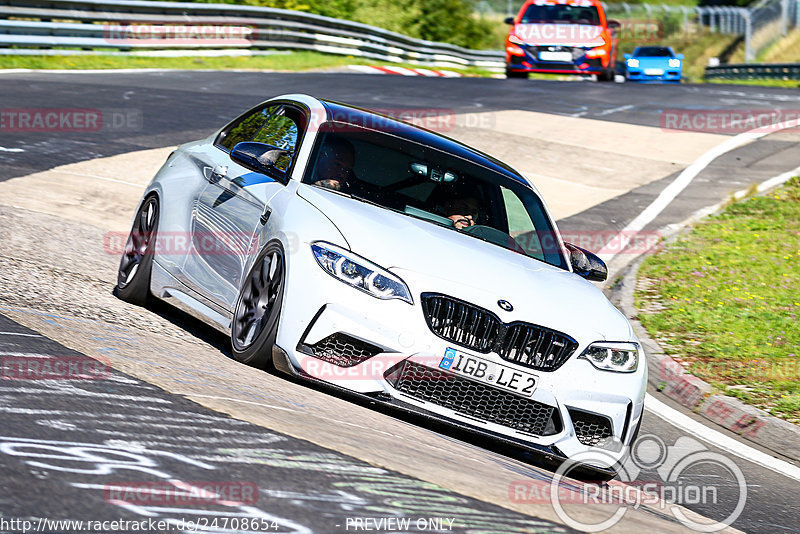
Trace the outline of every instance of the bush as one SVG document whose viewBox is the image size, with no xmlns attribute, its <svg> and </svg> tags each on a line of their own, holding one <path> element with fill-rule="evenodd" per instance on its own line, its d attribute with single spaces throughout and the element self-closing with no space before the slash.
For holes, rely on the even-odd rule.
<svg viewBox="0 0 800 534">
<path fill-rule="evenodd" d="M 409 0 L 405 1 L 389 0 L 194 0 L 200 2 L 242 4 L 297 10 L 373 25 L 409 36 L 434 41 L 445 42 L 469 48 L 482 48 L 496 46 L 493 37 L 492 23 L 475 17 L 471 0 Z"/>
</svg>

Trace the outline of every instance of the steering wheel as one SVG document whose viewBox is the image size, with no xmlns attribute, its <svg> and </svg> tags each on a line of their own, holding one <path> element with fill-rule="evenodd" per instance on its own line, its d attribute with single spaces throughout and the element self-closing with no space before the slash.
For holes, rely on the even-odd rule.
<svg viewBox="0 0 800 534">
<path fill-rule="evenodd" d="M 461 229 L 462 232 L 469 234 L 481 239 L 515 251 L 527 255 L 524 249 L 508 234 L 502 231 L 489 226 L 481 225 L 473 225 Z"/>
</svg>

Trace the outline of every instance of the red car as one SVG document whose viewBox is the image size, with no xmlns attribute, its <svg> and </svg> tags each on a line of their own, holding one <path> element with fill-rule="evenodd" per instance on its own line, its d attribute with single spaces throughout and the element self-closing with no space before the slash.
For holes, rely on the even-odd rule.
<svg viewBox="0 0 800 534">
<path fill-rule="evenodd" d="M 504 21 L 513 26 L 506 40 L 506 73 L 508 78 L 527 77 L 530 72 L 573 74 L 594 74 L 602 81 L 613 81 L 617 57 L 619 21 L 607 20 L 600 0 L 527 0 L 515 17 L 509 17 Z"/>
</svg>

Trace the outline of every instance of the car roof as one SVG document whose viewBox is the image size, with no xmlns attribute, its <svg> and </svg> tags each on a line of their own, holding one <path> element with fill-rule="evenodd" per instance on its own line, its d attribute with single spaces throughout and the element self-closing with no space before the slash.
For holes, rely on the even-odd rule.
<svg viewBox="0 0 800 534">
<path fill-rule="evenodd" d="M 504 163 L 488 155 L 458 141 L 429 130 L 396 119 L 385 115 L 349 105 L 329 100 L 319 99 L 327 111 L 327 119 L 352 124 L 376 131 L 385 131 L 385 126 L 391 125 L 391 133 L 417 143 L 431 147 L 446 153 L 452 154 L 490 169 L 520 183 L 532 188 L 531 184 L 515 170 Z"/>
<path fill-rule="evenodd" d="M 665 50 L 674 55 L 672 48 L 667 46 L 647 45 L 643 46 L 637 46 L 634 50 L 634 54 L 649 50 Z"/>
<path fill-rule="evenodd" d="M 527 0 L 523 6 L 523 7 L 527 8 L 528 5 L 540 5 L 557 4 L 564 3 L 568 5 L 589 6 L 587 5 L 601 6 L 601 0 L 559 0 L 561 1 L 553 0 Z"/>
</svg>

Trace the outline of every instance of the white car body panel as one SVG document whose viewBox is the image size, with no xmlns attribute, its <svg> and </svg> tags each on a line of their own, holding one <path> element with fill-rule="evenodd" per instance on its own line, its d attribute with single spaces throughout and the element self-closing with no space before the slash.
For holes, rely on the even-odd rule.
<svg viewBox="0 0 800 534">
<path fill-rule="evenodd" d="M 551 448 L 566 457 L 592 448 L 578 441 L 567 408 L 599 414 L 610 419 L 615 437 L 629 443 L 642 414 L 647 372 L 644 354 L 640 352 L 638 369 L 633 373 L 604 372 L 578 356 L 595 341 L 638 342 L 626 318 L 608 301 L 598 288 L 572 272 L 431 223 L 300 182 L 310 160 L 319 127 L 327 112 L 322 102 L 305 95 L 286 95 L 273 100 L 298 102 L 308 108 L 311 118 L 294 162 L 293 172 L 287 185 L 274 180 L 230 187 L 238 192 L 232 198 L 219 200 L 230 180 L 254 173 L 232 161 L 227 153 L 213 145 L 217 135 L 181 146 L 157 173 L 144 195 L 157 194 L 163 206 L 159 223 L 158 239 L 171 234 L 189 236 L 199 231 L 236 233 L 251 240 L 250 252 L 208 257 L 198 254 L 156 252 L 151 281 L 151 292 L 229 334 L 233 310 L 244 277 L 264 244 L 278 240 L 285 250 L 286 278 L 276 344 L 296 372 L 331 383 L 358 394 L 383 395 L 452 422 L 522 443 Z M 435 368 L 449 347 L 538 376 L 538 382 L 531 399 L 555 407 L 564 423 L 559 433 L 537 437 L 398 392 L 383 373 L 405 359 Z M 554 372 L 537 371 L 501 358 L 495 351 L 480 355 L 432 333 L 421 308 L 420 295 L 428 292 L 452 296 L 496 314 L 505 323 L 523 321 L 565 333 L 579 344 L 573 355 Z M 350 250 L 399 276 L 407 285 L 414 301 L 382 300 L 348 286 L 320 268 L 309 246 L 321 241 Z M 352 367 L 337 369 L 300 349 L 301 342 L 310 346 L 335 333 L 343 333 L 381 348 L 384 352 Z M 227 180 L 220 184 L 208 182 L 207 172 L 218 164 L 228 168 Z M 512 312 L 499 309 L 499 298 L 514 304 Z M 266 225 L 258 221 L 265 210 L 270 212 Z M 621 459 L 622 451 L 609 453 Z"/>
</svg>

